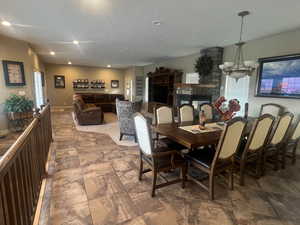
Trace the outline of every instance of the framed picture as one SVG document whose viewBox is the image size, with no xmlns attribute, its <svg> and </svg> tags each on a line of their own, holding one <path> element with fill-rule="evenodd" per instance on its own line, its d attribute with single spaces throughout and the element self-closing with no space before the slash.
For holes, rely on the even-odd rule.
<svg viewBox="0 0 300 225">
<path fill-rule="evenodd" d="M 7 86 L 25 86 L 26 84 L 25 78 L 24 67 L 23 62 L 9 61 L 2 60 L 3 65 L 4 75 L 5 81 Z"/>
<path fill-rule="evenodd" d="M 42 87 L 46 86 L 45 85 L 45 79 L 44 72 L 41 72 L 41 77 Z"/>
<path fill-rule="evenodd" d="M 54 78 L 54 82 L 55 88 L 65 88 L 65 77 L 62 75 L 55 75 Z"/>
<path fill-rule="evenodd" d="M 111 88 L 119 88 L 119 80 L 111 80 Z"/>
</svg>

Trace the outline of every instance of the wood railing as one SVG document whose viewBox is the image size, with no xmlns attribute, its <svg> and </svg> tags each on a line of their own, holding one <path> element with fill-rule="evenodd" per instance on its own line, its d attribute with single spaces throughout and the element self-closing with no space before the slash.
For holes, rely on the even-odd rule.
<svg viewBox="0 0 300 225">
<path fill-rule="evenodd" d="M 46 166 L 52 135 L 50 105 L 43 106 L 41 113 L 35 112 L 34 119 L 17 140 L 3 156 L 0 160 L 0 225 L 31 225 L 33 222 L 43 178 L 46 176 Z"/>
</svg>

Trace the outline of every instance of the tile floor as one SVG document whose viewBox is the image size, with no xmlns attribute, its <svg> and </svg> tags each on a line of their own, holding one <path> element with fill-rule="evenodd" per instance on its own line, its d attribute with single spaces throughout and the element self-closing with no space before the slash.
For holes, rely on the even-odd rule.
<svg viewBox="0 0 300 225">
<path fill-rule="evenodd" d="M 189 224 L 218 225 L 291 225 L 300 224 L 300 165 L 290 166 L 285 170 L 277 172 L 269 171 L 266 177 L 256 180 L 247 177 L 245 187 L 240 187 L 236 181 L 234 191 L 228 190 L 226 185 L 220 180 L 216 182 L 216 201 L 210 201 L 207 193 L 194 183 L 188 181 L 186 189 L 181 189 L 180 184 L 173 185 L 158 190 L 155 198 L 150 198 L 151 180 L 151 175 L 146 175 L 142 182 L 138 182 L 138 147 L 125 147 L 116 145 L 109 136 L 95 133 L 82 132 L 76 131 L 70 112 L 55 112 L 52 117 L 53 121 L 54 137 L 52 160 L 46 193 L 44 206 L 40 224 L 45 225 L 113 225 L 117 224 L 128 225 L 185 225 Z"/>
</svg>

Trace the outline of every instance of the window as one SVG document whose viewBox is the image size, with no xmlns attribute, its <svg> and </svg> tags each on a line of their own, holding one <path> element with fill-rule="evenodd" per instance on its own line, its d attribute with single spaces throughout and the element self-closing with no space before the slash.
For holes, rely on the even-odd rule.
<svg viewBox="0 0 300 225">
<path fill-rule="evenodd" d="M 35 99 L 36 107 L 40 108 L 40 106 L 44 104 L 43 93 L 42 81 L 42 77 L 40 72 L 34 72 L 34 78 L 35 94 Z"/>
<path fill-rule="evenodd" d="M 236 99 L 240 102 L 241 108 L 241 110 L 235 115 L 240 116 L 244 116 L 245 110 L 245 103 L 249 102 L 248 101 L 248 97 L 249 89 L 250 78 L 247 76 L 243 78 L 241 78 L 237 81 L 236 82 L 235 78 L 231 78 L 230 76 L 226 76 L 225 93 L 224 95 L 227 100 Z"/>
</svg>

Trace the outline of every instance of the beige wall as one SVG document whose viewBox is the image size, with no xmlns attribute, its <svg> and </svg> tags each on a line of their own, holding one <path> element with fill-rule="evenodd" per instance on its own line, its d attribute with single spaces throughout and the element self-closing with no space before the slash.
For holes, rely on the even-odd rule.
<svg viewBox="0 0 300 225">
<path fill-rule="evenodd" d="M 299 30 L 287 32 L 260 39 L 255 40 L 247 42 L 245 46 L 244 51 L 245 60 L 257 60 L 258 58 L 284 55 L 300 53 L 300 28 Z M 271 102 L 283 105 L 290 111 L 296 114 L 300 114 L 300 99 L 273 98 L 255 97 L 256 79 L 257 79 L 256 72 L 255 75 L 251 77 L 250 81 L 249 96 L 249 111 L 250 115 L 258 115 L 261 104 L 269 103 Z M 235 49 L 234 46 L 229 46 L 224 49 L 224 61 L 232 61 Z M 224 84 L 224 78 L 222 83 Z"/>
<path fill-rule="evenodd" d="M 39 58 L 32 48 L 25 42 L 17 40 L 4 36 L 0 35 L 0 61 L 1 59 L 0 68 L 0 132 L 4 132 L 7 131 L 7 122 L 5 113 L 3 111 L 3 104 L 5 100 L 12 93 L 16 94 L 20 91 L 25 91 L 26 95 L 31 99 L 34 99 L 33 72 L 36 71 L 43 71 L 44 69 L 43 63 L 39 59 Z M 26 86 L 20 87 L 7 87 L 5 84 L 3 69 L 2 60 L 9 60 L 23 62 L 24 66 L 25 78 L 26 82 Z"/>
<path fill-rule="evenodd" d="M 81 66 L 65 65 L 49 64 L 45 64 L 47 85 L 47 92 L 48 98 L 53 106 L 72 106 L 72 97 L 75 92 L 88 92 L 107 93 L 124 94 L 124 70 L 118 69 L 113 69 L 94 67 Z M 89 79 L 89 81 L 96 80 L 104 80 L 106 85 L 106 89 L 97 90 L 91 89 L 79 91 L 73 89 L 72 82 L 76 79 Z M 64 75 L 65 77 L 66 87 L 62 89 L 60 88 L 54 88 L 54 75 Z M 111 80 L 119 80 L 119 88 L 111 88 Z"/>
</svg>

